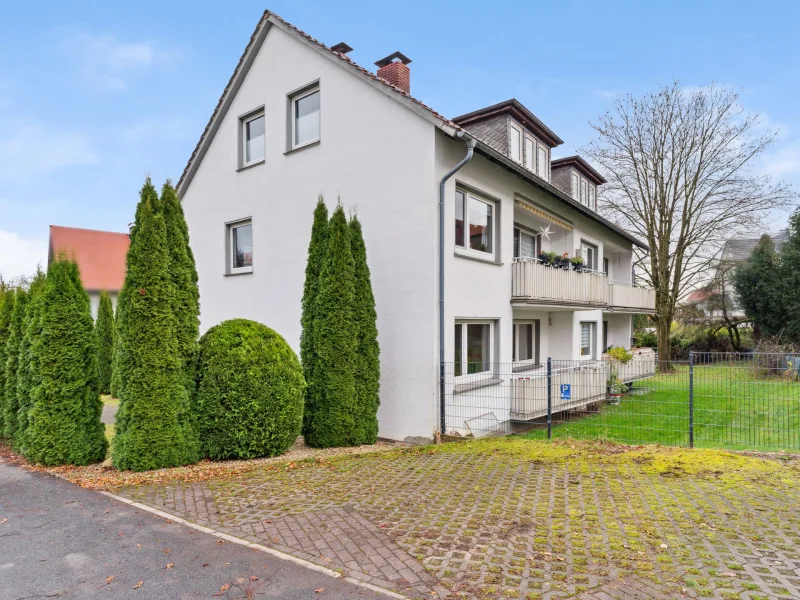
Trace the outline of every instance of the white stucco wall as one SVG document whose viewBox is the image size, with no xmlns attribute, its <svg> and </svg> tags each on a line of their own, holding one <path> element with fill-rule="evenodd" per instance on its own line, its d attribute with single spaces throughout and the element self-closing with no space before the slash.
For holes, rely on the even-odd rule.
<svg viewBox="0 0 800 600">
<path fill-rule="evenodd" d="M 608 346 L 619 346 L 629 350 L 631 346 L 632 328 L 632 315 L 629 313 L 606 313 L 603 318 L 608 321 Z"/>
<path fill-rule="evenodd" d="M 273 26 L 183 199 L 199 276 L 202 332 L 223 320 L 239 317 L 253 319 L 274 328 L 299 352 L 301 304 L 308 243 L 317 195 L 323 193 L 331 210 L 339 197 L 348 210 L 356 207 L 363 226 L 377 308 L 382 374 L 379 436 L 396 439 L 432 435 L 436 424 L 437 358 L 435 353 L 436 281 L 435 275 L 437 210 L 434 177 L 434 127 L 391 98 L 348 72 L 333 60 Z M 287 93 L 319 78 L 321 93 L 321 144 L 286 155 Z M 265 106 L 266 163 L 237 172 L 239 115 Z M 225 276 L 225 222 L 252 217 L 254 254 L 252 274 Z"/>
<path fill-rule="evenodd" d="M 95 291 L 87 291 L 90 301 L 90 306 L 92 318 L 96 320 L 98 315 L 101 292 Z M 116 311 L 118 293 L 108 293 L 111 300 L 114 311 Z"/>
</svg>

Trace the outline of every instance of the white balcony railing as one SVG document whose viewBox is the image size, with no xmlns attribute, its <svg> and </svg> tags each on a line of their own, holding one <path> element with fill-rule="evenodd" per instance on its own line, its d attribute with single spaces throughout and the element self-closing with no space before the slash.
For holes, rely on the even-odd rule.
<svg viewBox="0 0 800 600">
<path fill-rule="evenodd" d="M 610 282 L 604 274 L 588 270 L 578 271 L 548 266 L 533 258 L 515 258 L 512 267 L 512 301 L 572 306 L 580 306 L 641 311 L 653 311 L 655 307 L 655 295 L 654 291 L 620 282 Z"/>
<path fill-rule="evenodd" d="M 519 258 L 514 260 L 512 267 L 512 299 L 517 300 L 536 301 L 544 303 L 583 306 L 588 305 L 600 307 L 607 307 L 609 300 L 609 288 L 606 277 L 601 274 L 590 271 L 581 272 L 543 265 L 539 260 L 531 258 Z"/>
<path fill-rule="evenodd" d="M 650 311 L 655 310 L 655 292 L 646 288 L 638 287 L 619 282 L 612 282 L 609 284 L 610 290 L 610 294 L 609 305 L 613 308 L 625 308 L 637 310 Z"/>
</svg>

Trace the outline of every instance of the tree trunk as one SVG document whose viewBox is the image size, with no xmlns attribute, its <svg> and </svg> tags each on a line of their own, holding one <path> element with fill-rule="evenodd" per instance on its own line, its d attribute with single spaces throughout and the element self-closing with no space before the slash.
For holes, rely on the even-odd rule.
<svg viewBox="0 0 800 600">
<path fill-rule="evenodd" d="M 671 323 L 672 319 L 665 316 L 659 315 L 657 325 L 658 347 L 658 351 L 659 371 L 668 373 L 671 369 L 671 355 L 670 332 Z"/>
</svg>

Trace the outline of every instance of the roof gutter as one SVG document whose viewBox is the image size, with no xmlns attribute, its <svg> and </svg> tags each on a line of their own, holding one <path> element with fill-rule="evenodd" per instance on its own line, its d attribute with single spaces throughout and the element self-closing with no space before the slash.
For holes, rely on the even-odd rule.
<svg viewBox="0 0 800 600">
<path fill-rule="evenodd" d="M 446 431 L 445 396 L 445 351 L 444 347 L 445 329 L 445 276 L 444 272 L 445 260 L 445 218 L 444 214 L 445 206 L 445 194 L 446 184 L 449 179 L 472 159 L 477 140 L 462 130 L 456 133 L 456 137 L 463 139 L 466 144 L 467 152 L 464 158 L 442 177 L 439 187 L 439 201 L 438 205 L 439 215 L 439 284 L 438 288 L 439 304 L 439 361 L 440 365 L 439 382 L 440 416 L 440 434 L 444 435 Z"/>
</svg>

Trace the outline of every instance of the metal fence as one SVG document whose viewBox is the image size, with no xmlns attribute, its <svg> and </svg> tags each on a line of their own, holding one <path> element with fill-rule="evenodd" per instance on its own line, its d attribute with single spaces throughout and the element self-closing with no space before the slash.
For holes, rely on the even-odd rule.
<svg viewBox="0 0 800 600">
<path fill-rule="evenodd" d="M 625 362 L 612 359 L 571 361 L 547 359 L 540 364 L 526 363 L 446 363 L 445 368 L 444 426 L 446 436 L 469 437 L 518 434 L 531 438 L 569 437 L 583 439 L 605 439 L 638 444 L 642 443 L 763 450 L 800 450 L 800 354 L 691 353 L 689 361 L 659 361 L 655 353 L 642 353 Z"/>
</svg>

